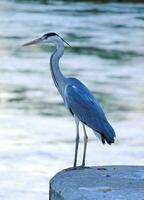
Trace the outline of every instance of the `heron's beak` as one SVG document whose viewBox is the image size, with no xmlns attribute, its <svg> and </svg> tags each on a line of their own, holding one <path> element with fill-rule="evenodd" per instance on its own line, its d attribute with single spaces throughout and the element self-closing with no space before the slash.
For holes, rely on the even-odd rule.
<svg viewBox="0 0 144 200">
<path fill-rule="evenodd" d="M 22 45 L 23 46 L 28 46 L 39 43 L 42 41 L 42 38 L 38 38 L 38 39 L 33 40 Z"/>
</svg>

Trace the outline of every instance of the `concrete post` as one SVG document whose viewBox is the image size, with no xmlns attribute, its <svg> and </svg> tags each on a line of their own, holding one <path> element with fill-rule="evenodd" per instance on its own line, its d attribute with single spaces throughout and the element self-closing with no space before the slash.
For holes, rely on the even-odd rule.
<svg viewBox="0 0 144 200">
<path fill-rule="evenodd" d="M 64 170 L 60 172 L 53 177 L 50 182 L 50 200 L 144 200 L 144 166 L 105 166 L 103 167 L 92 167 L 83 169 L 71 170 Z"/>
</svg>

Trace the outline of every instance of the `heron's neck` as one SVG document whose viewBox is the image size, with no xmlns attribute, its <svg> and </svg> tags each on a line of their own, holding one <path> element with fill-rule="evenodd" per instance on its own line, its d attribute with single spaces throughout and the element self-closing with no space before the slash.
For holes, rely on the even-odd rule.
<svg viewBox="0 0 144 200">
<path fill-rule="evenodd" d="M 64 45 L 62 40 L 60 38 L 57 42 L 56 40 L 56 47 L 50 59 L 50 65 L 52 77 L 55 84 L 55 85 L 62 96 L 64 89 L 64 87 L 66 79 L 61 72 L 59 66 L 59 61 L 62 56 L 64 52 Z"/>
</svg>

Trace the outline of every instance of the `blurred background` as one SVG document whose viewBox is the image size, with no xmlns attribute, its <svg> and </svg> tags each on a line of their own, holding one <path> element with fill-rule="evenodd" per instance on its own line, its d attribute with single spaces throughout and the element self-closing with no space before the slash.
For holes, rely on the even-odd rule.
<svg viewBox="0 0 144 200">
<path fill-rule="evenodd" d="M 49 67 L 49 61 L 53 48 L 44 46 L 20 47 L 23 43 L 38 37 L 47 32 L 55 32 L 61 35 L 73 48 L 66 47 L 64 56 L 61 60 L 61 70 L 67 76 L 73 76 L 78 78 L 86 84 L 97 98 L 101 104 L 110 122 L 116 131 L 117 137 L 116 143 L 110 146 L 101 144 L 90 129 L 87 129 L 89 137 L 89 142 L 87 156 L 87 165 L 140 165 L 144 164 L 144 55 L 144 4 L 124 3 L 98 3 L 95 1 L 63 1 L 31 0 L 27 1 L 21 0 L 0 0 L 0 199 L 7 200 L 44 200 L 48 199 L 48 181 L 54 174 L 64 168 L 72 166 L 74 155 L 75 125 L 73 120 L 68 111 L 64 108 L 62 100 L 55 87 L 52 80 Z M 79 154 L 79 163 L 80 165 L 83 144 L 81 143 Z M 81 141 L 83 143 L 83 134 L 81 134 Z"/>
</svg>

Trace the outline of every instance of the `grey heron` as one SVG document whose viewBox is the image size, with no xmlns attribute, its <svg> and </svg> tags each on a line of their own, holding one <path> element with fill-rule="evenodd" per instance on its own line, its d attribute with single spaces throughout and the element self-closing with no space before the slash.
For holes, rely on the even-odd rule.
<svg viewBox="0 0 144 200">
<path fill-rule="evenodd" d="M 77 166 L 77 159 L 79 143 L 79 124 L 82 123 L 84 135 L 84 147 L 82 163 L 81 167 L 85 167 L 85 161 L 86 153 L 88 138 L 85 126 L 87 126 L 93 130 L 96 136 L 98 136 L 102 143 L 107 143 L 109 144 L 114 143 L 115 135 L 114 129 L 112 127 L 109 123 L 101 107 L 96 99 L 88 89 L 82 82 L 75 78 L 71 77 L 65 77 L 60 70 L 59 65 L 59 61 L 62 56 L 64 52 L 64 43 L 67 43 L 69 45 L 65 40 L 56 33 L 51 32 L 43 35 L 43 36 L 24 44 L 23 46 L 28 46 L 34 44 L 41 43 L 45 44 L 52 43 L 55 45 L 55 49 L 51 56 L 50 61 L 50 68 L 52 77 L 55 85 L 63 99 L 64 104 L 74 118 L 75 119 L 76 129 L 75 152 L 73 168 L 75 169 Z"/>
</svg>

